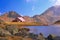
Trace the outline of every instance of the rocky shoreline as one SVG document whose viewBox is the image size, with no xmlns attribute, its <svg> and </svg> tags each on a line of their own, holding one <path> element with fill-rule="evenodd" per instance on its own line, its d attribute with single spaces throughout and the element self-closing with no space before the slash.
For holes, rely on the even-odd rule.
<svg viewBox="0 0 60 40">
<path fill-rule="evenodd" d="M 14 25 L 8 25 L 4 27 L 0 27 L 0 40 L 60 40 L 60 37 L 58 36 L 53 35 L 51 34 L 47 36 L 49 37 L 44 37 L 42 33 L 38 34 L 30 33 L 30 31 L 29 33 L 30 29 L 22 27 L 23 28 L 20 28 Z"/>
</svg>

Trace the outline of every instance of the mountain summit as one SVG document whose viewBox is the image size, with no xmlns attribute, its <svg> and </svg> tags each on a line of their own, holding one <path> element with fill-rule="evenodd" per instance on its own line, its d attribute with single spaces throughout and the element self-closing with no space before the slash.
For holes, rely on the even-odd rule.
<svg viewBox="0 0 60 40">
<path fill-rule="evenodd" d="M 46 20 L 50 21 L 51 23 L 59 20 L 60 20 L 60 6 L 55 6 L 51 7 L 42 14 L 48 19 Z"/>
<path fill-rule="evenodd" d="M 21 15 L 20 15 L 14 11 L 8 11 L 10 12 L 3 13 L 5 14 L 1 16 L 4 16 L 12 18 L 21 17 Z"/>
<path fill-rule="evenodd" d="M 34 22 L 35 21 L 32 17 L 26 16 L 22 16 L 17 13 L 14 11 L 11 11 L 7 12 L 0 16 L 0 20 L 1 19 L 6 22 L 7 20 L 9 22 L 13 20 L 18 17 L 23 17 L 26 21 L 27 22 Z"/>
<path fill-rule="evenodd" d="M 52 15 L 55 16 L 60 16 L 60 6 L 54 6 L 49 8 L 47 9 L 49 10 L 47 10 L 42 14 L 45 15 L 43 14 L 48 15 L 50 14 L 51 17 Z"/>
<path fill-rule="evenodd" d="M 49 8 L 45 11 L 45 12 L 40 15 L 35 15 L 34 18 L 38 21 L 36 22 L 41 22 L 48 25 L 53 23 L 59 20 L 60 20 L 60 6 L 53 6 Z"/>
<path fill-rule="evenodd" d="M 20 15 L 14 11 L 10 11 L 8 12 L 7 12 L 0 16 L 0 19 L 4 21 L 11 21 L 18 17 L 21 17 L 21 15 Z"/>
</svg>

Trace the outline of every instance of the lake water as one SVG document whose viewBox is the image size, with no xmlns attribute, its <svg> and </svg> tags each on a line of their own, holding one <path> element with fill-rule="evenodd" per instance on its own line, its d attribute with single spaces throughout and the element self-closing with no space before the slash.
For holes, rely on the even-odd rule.
<svg viewBox="0 0 60 40">
<path fill-rule="evenodd" d="M 29 26 L 25 27 L 30 29 L 30 32 L 37 34 L 41 33 L 45 36 L 47 37 L 49 34 L 53 34 L 57 36 L 60 36 L 60 25 L 51 25 L 49 26 Z"/>
</svg>

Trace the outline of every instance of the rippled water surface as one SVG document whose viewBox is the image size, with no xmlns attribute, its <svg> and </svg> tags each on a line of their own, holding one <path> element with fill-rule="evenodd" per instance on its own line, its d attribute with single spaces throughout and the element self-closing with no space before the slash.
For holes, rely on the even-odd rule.
<svg viewBox="0 0 60 40">
<path fill-rule="evenodd" d="M 25 27 L 30 29 L 30 32 L 37 34 L 41 33 L 45 36 L 49 36 L 47 35 L 52 34 L 59 36 L 60 36 L 60 25 L 51 25 L 49 26 L 29 26 Z"/>
</svg>

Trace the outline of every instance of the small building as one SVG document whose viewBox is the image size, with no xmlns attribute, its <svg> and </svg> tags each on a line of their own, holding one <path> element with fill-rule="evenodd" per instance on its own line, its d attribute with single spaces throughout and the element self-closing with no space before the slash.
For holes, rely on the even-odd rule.
<svg viewBox="0 0 60 40">
<path fill-rule="evenodd" d="M 11 22 L 25 22 L 25 19 L 22 17 L 18 17 L 16 18 Z"/>
</svg>

